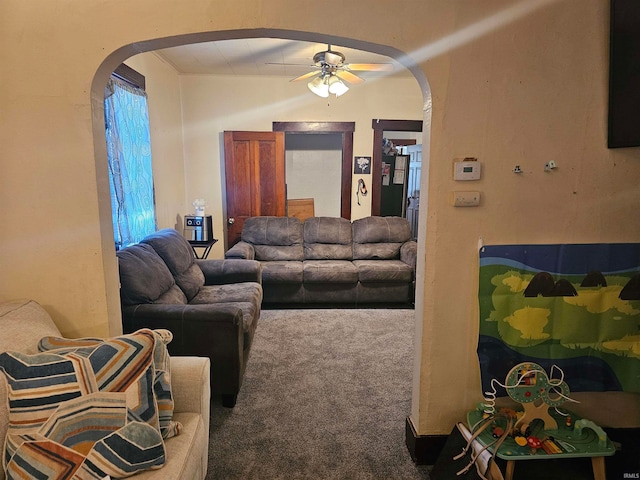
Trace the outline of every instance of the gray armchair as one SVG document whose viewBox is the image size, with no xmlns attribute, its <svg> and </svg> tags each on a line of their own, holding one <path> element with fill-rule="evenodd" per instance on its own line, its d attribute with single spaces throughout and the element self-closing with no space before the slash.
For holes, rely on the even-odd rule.
<svg viewBox="0 0 640 480">
<path fill-rule="evenodd" d="M 143 328 L 164 328 L 173 332 L 173 340 L 169 345 L 170 355 L 206 356 L 211 359 L 211 394 L 221 394 L 224 406 L 233 407 L 240 389 L 253 338 L 260 314 L 262 301 L 261 268 L 259 262 L 239 260 L 196 260 L 189 243 L 174 229 L 164 229 L 143 239 L 140 244 L 129 246 L 117 252 L 120 274 L 123 330 L 127 333 Z"/>
</svg>

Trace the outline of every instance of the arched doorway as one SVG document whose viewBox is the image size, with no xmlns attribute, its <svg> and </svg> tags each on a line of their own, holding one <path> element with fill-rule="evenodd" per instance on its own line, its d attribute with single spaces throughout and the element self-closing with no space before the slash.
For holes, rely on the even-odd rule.
<svg viewBox="0 0 640 480">
<path fill-rule="evenodd" d="M 106 155 L 104 123 L 103 91 L 111 72 L 128 58 L 141 52 L 186 44 L 229 39 L 269 37 L 274 36 L 293 39 L 344 45 L 353 48 L 367 50 L 394 58 L 411 71 L 422 91 L 424 108 L 423 137 L 424 154 L 423 161 L 424 168 L 428 168 L 428 164 L 431 112 L 429 107 L 431 103 L 430 89 L 426 77 L 420 68 L 402 52 L 392 47 L 347 38 L 306 32 L 266 29 L 221 31 L 175 36 L 126 45 L 107 56 L 95 73 L 91 90 L 93 117 L 93 133 L 101 231 L 105 264 L 113 268 L 105 268 L 106 293 L 112 299 L 108 301 L 112 307 L 119 297 L 118 286 L 118 276 L 114 258 L 108 258 L 112 249 L 108 246 L 112 242 L 111 209 L 106 168 Z M 417 283 L 415 310 L 416 338 L 421 338 L 424 289 L 424 249 L 425 235 L 420 235 L 417 274 Z M 420 342 L 415 342 L 414 377 L 414 386 L 419 384 L 421 346 Z M 418 419 L 419 390 L 414 387 L 412 395 L 412 416 Z M 420 229 L 423 233 L 426 228 L 426 208 L 421 213 Z M 422 184 L 423 199 L 426 200 L 427 186 Z"/>
</svg>

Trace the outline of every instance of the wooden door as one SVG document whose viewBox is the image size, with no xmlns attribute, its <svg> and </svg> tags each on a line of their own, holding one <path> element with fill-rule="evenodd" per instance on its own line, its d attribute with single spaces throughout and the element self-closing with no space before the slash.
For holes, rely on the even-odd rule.
<svg viewBox="0 0 640 480">
<path fill-rule="evenodd" d="M 286 196 L 284 132 L 277 132 L 224 131 L 226 205 L 227 243 L 225 248 L 229 248 L 239 241 L 245 219 L 252 216 L 285 216 L 286 208 Z"/>
</svg>

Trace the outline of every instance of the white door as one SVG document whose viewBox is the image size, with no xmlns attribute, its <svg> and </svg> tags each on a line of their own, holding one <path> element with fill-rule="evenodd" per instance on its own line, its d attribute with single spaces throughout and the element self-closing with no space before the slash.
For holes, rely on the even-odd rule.
<svg viewBox="0 0 640 480">
<path fill-rule="evenodd" d="M 419 210 L 420 190 L 422 151 L 422 145 L 412 145 L 404 147 L 409 156 L 409 168 L 407 194 L 407 218 L 410 224 L 413 238 L 417 240 Z"/>
</svg>

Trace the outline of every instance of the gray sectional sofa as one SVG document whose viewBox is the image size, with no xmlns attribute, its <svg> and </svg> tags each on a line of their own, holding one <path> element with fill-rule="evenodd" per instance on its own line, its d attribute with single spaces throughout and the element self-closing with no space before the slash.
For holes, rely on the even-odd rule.
<svg viewBox="0 0 640 480">
<path fill-rule="evenodd" d="M 404 217 L 368 217 L 352 221 L 335 217 L 311 217 L 302 222 L 295 217 L 250 217 L 245 221 L 240 241 L 229 249 L 224 256 L 228 259 L 258 260 L 262 267 L 263 304 L 333 304 L 359 306 L 374 304 L 412 304 L 415 288 L 415 272 L 417 245 L 411 238 L 410 225 Z"/>
<path fill-rule="evenodd" d="M 143 239 L 140 243 L 125 248 L 117 252 L 119 267 L 123 333 L 130 333 L 142 328 L 167 329 L 173 333 L 173 340 L 168 347 L 170 355 L 207 356 L 211 361 L 211 393 L 221 395 L 224 406 L 233 407 L 240 388 L 261 309 L 262 295 L 260 264 L 256 261 L 250 262 L 235 260 L 198 260 L 186 239 L 174 229 L 163 229 Z"/>
</svg>

